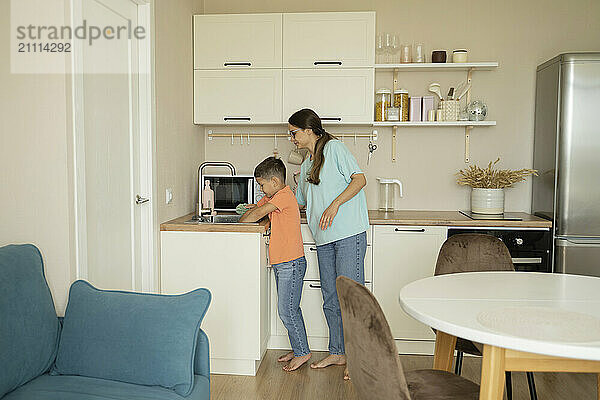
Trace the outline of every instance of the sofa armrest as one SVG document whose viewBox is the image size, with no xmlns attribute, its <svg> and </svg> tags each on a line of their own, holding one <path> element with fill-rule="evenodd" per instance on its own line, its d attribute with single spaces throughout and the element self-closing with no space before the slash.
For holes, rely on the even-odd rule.
<svg viewBox="0 0 600 400">
<path fill-rule="evenodd" d="M 198 336 L 195 354 L 194 369 L 194 374 L 204 376 L 210 379 L 210 361 L 209 344 L 209 340 L 205 332 L 200 328 Z"/>
</svg>

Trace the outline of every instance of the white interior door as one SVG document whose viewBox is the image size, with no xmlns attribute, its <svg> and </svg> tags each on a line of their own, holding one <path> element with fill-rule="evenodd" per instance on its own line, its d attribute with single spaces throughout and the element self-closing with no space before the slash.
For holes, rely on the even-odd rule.
<svg viewBox="0 0 600 400">
<path fill-rule="evenodd" d="M 147 258 L 147 252 L 152 251 L 151 238 L 152 214 L 150 201 L 136 200 L 138 194 L 142 199 L 149 198 L 151 178 L 150 158 L 152 146 L 148 146 L 149 125 L 142 120 L 147 116 L 144 112 L 145 100 L 141 97 L 147 77 L 139 71 L 149 71 L 140 64 L 141 42 L 124 33 L 120 38 L 98 39 L 92 43 L 81 41 L 74 43 L 74 115 L 77 222 L 77 248 L 78 278 L 85 279 L 99 288 L 130 290 L 153 290 L 152 283 L 142 281 L 144 271 L 153 269 L 152 257 Z M 130 0 L 73 0 L 73 21 L 75 26 L 85 20 L 88 26 L 107 27 L 138 26 L 138 4 Z"/>
</svg>

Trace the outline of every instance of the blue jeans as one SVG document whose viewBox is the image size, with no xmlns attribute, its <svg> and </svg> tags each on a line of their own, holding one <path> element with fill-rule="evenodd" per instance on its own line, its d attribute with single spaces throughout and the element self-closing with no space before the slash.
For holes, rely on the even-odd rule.
<svg viewBox="0 0 600 400">
<path fill-rule="evenodd" d="M 345 276 L 359 283 L 364 285 L 364 261 L 366 250 L 366 231 L 356 235 L 317 247 L 317 252 L 322 293 L 324 302 L 323 309 L 329 328 L 329 353 L 339 355 L 345 354 L 342 320 L 336 288 L 336 277 Z"/>
<path fill-rule="evenodd" d="M 299 258 L 291 261 L 272 265 L 275 276 L 278 296 L 278 313 L 284 325 L 288 331 L 288 335 L 293 352 L 295 357 L 303 356 L 310 353 L 305 327 L 300 304 L 304 278 L 307 266 L 305 256 Z"/>
</svg>

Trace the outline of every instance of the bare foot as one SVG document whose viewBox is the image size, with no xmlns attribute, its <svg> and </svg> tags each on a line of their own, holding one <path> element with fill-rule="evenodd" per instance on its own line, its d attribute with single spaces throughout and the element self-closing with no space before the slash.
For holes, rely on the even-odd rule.
<svg viewBox="0 0 600 400">
<path fill-rule="evenodd" d="M 308 361 L 311 357 L 311 353 L 307 354 L 308 355 L 297 357 L 293 357 L 287 365 L 283 367 L 283 370 L 290 372 L 295 370 L 299 368 Z"/>
<path fill-rule="evenodd" d="M 331 354 L 316 363 L 311 363 L 311 368 L 316 369 L 324 368 L 331 365 L 345 365 L 346 363 L 346 359 L 345 355 L 335 355 Z"/>
<path fill-rule="evenodd" d="M 280 362 L 288 362 L 294 358 L 294 354 L 292 350 L 291 352 L 285 354 L 279 357 L 277 361 Z"/>
<path fill-rule="evenodd" d="M 347 367 L 346 367 L 344 371 L 344 378 L 343 378 L 345 381 L 349 381 L 350 380 L 349 371 Z"/>
</svg>

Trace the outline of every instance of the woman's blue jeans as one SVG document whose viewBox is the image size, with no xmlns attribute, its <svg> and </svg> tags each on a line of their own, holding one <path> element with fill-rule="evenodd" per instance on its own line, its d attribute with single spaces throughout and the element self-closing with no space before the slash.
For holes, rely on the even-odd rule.
<svg viewBox="0 0 600 400">
<path fill-rule="evenodd" d="M 329 328 L 329 353 L 339 355 L 345 354 L 342 320 L 336 288 L 336 277 L 345 276 L 359 283 L 364 285 L 364 260 L 367 246 L 366 239 L 366 231 L 356 235 L 317 247 L 317 252 L 322 293 L 324 302 L 323 309 Z"/>
<path fill-rule="evenodd" d="M 302 312 L 300 307 L 300 303 L 303 286 L 303 281 L 307 266 L 305 257 L 304 256 L 291 261 L 273 265 L 278 295 L 278 313 L 284 325 L 288 331 L 288 335 L 293 352 L 295 357 L 303 356 L 310 353 Z"/>
</svg>

